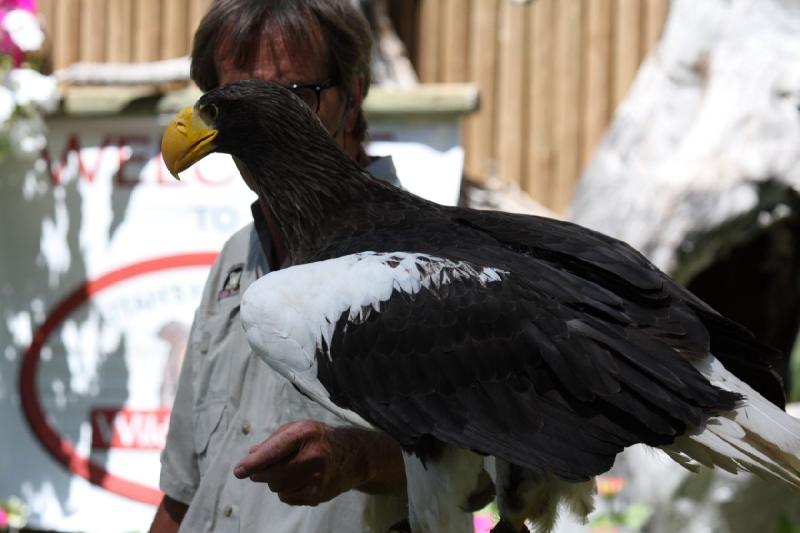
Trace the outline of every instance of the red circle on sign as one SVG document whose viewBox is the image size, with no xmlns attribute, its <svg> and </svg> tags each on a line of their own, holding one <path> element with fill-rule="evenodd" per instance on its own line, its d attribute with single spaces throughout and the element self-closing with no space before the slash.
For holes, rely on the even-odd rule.
<svg viewBox="0 0 800 533">
<path fill-rule="evenodd" d="M 20 392 L 24 414 L 32 431 L 50 454 L 71 472 L 107 490 L 134 500 L 155 505 L 161 501 L 161 492 L 151 487 L 116 476 L 88 459 L 80 456 L 71 442 L 62 438 L 47 419 L 39 401 L 36 379 L 41 351 L 48 338 L 75 309 L 103 290 L 118 283 L 148 273 L 186 267 L 211 266 L 218 253 L 207 252 L 169 256 L 140 262 L 110 272 L 94 280 L 89 280 L 71 293 L 51 311 L 42 325 L 34 332 L 31 344 L 25 352 L 20 374 Z"/>
</svg>

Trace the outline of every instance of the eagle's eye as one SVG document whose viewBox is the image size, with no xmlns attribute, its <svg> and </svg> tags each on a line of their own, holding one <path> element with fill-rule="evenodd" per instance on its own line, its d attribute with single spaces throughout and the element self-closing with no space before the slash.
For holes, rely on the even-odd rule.
<svg viewBox="0 0 800 533">
<path fill-rule="evenodd" d="M 215 104 L 211 103 L 205 105 L 201 107 L 201 111 L 209 121 L 213 122 L 217 119 L 219 112 L 218 108 Z"/>
</svg>

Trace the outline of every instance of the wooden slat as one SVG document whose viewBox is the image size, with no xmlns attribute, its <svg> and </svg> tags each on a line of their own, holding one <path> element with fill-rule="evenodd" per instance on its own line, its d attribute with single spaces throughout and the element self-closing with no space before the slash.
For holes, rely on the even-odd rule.
<svg viewBox="0 0 800 533">
<path fill-rule="evenodd" d="M 79 56 L 81 61 L 94 62 L 103 62 L 106 58 L 106 41 L 105 43 L 106 11 L 107 4 L 106 0 L 81 0 L 80 9 L 80 20 L 81 30 L 79 39 L 80 47 Z"/>
<path fill-rule="evenodd" d="M 443 23 L 442 32 L 442 56 L 443 60 L 441 76 L 441 82 L 461 82 L 467 80 L 468 70 L 468 56 L 467 52 L 468 44 L 470 2 L 466 0 L 439 0 L 443 3 L 442 10 Z"/>
<path fill-rule="evenodd" d="M 390 0 L 392 16 L 403 19 L 397 29 L 413 40 L 418 71 L 422 82 L 471 81 L 481 88 L 481 111 L 465 121 L 465 171 L 471 178 L 484 179 L 495 174 L 518 184 L 552 209 L 563 210 L 580 171 L 603 134 L 615 106 L 626 95 L 643 56 L 655 46 L 667 15 L 669 0 L 535 0 L 521 4 L 506 0 Z M 48 32 L 48 60 L 54 68 L 63 68 L 78 60 L 148 61 L 181 55 L 190 49 L 194 31 L 213 0 L 39 0 L 39 8 Z"/>
<path fill-rule="evenodd" d="M 470 58 L 470 80 L 476 83 L 480 90 L 480 111 L 465 119 L 465 171 L 471 178 L 481 181 L 494 173 L 494 153 L 498 43 L 498 0 L 472 0 L 470 28 L 470 46 L 468 51 Z"/>
<path fill-rule="evenodd" d="M 39 0 L 38 5 L 38 14 L 41 19 L 43 27 L 46 32 L 50 31 L 54 20 L 55 10 L 55 4 L 56 0 Z"/>
<path fill-rule="evenodd" d="M 419 70 L 418 74 L 422 82 L 436 82 L 441 80 L 441 63 L 440 59 L 441 49 L 441 0 L 422 0 L 421 7 L 420 36 L 420 53 L 418 59 Z"/>
<path fill-rule="evenodd" d="M 418 0 L 386 0 L 390 18 L 397 33 L 404 45 L 409 58 L 412 62 L 416 61 L 417 55 L 418 31 L 418 21 L 419 17 Z"/>
<path fill-rule="evenodd" d="M 131 62 L 133 58 L 133 0 L 110 0 L 108 3 L 108 11 L 106 31 L 107 53 L 109 62 Z"/>
<path fill-rule="evenodd" d="M 529 97 L 530 101 L 530 132 L 527 157 L 527 179 L 525 188 L 533 198 L 546 205 L 550 205 L 550 193 L 554 164 L 554 136 L 553 121 L 554 117 L 553 108 L 554 88 L 553 84 L 554 72 L 555 31 L 554 26 L 556 0 L 537 0 L 532 6 L 530 14 L 534 43 L 529 57 L 531 76 Z"/>
<path fill-rule="evenodd" d="M 581 168 L 589 161 L 607 126 L 611 113 L 611 88 L 612 16 L 613 0 L 586 0 L 584 4 L 586 8 L 586 35 L 587 41 L 583 49 L 586 55 L 585 66 L 585 77 L 583 128 L 583 138 L 581 162 Z"/>
<path fill-rule="evenodd" d="M 659 39 L 668 13 L 669 5 L 669 0 L 645 0 L 643 20 L 642 59 L 651 51 L 653 50 Z"/>
<path fill-rule="evenodd" d="M 614 27 L 614 38 L 613 97 L 614 106 L 618 105 L 628 91 L 638 69 L 640 58 L 640 32 L 641 0 L 615 0 Z"/>
<path fill-rule="evenodd" d="M 43 29 L 45 33 L 46 39 L 42 51 L 45 60 L 44 71 L 49 71 L 52 67 L 53 33 L 53 27 L 55 19 L 55 0 L 40 0 L 38 4 L 38 14 L 42 22 Z"/>
<path fill-rule="evenodd" d="M 556 26 L 558 34 L 556 47 L 555 92 L 555 121 L 557 146 L 555 173 L 556 180 L 553 187 L 550 205 L 558 212 L 564 212 L 568 205 L 579 174 L 581 98 L 581 72 L 582 4 L 580 0 L 559 0 L 556 9 Z"/>
<path fill-rule="evenodd" d="M 161 35 L 161 58 L 169 58 L 178 57 L 188 54 L 188 49 L 187 45 L 188 39 L 188 0 L 169 0 L 163 3 L 161 24 L 162 28 Z"/>
<path fill-rule="evenodd" d="M 79 60 L 80 50 L 80 0 L 58 0 L 55 4 L 55 18 L 53 30 L 53 68 L 57 70 L 68 66 Z"/>
<path fill-rule="evenodd" d="M 140 62 L 153 61 L 159 59 L 160 51 L 160 37 L 161 3 L 159 0 L 136 0 L 134 7 L 134 60 Z"/>
<path fill-rule="evenodd" d="M 188 13 L 189 13 L 187 30 L 187 50 L 191 51 L 194 34 L 201 20 L 208 10 L 212 0 L 189 0 Z"/>
<path fill-rule="evenodd" d="M 500 16 L 500 39 L 499 43 L 500 59 L 499 70 L 498 135 L 497 140 L 498 158 L 497 175 L 504 182 L 512 182 L 520 183 L 522 174 L 522 158 L 524 139 L 523 125 L 524 107 L 523 91 L 525 78 L 525 72 L 523 43 L 526 30 L 528 5 L 512 3 L 507 1 L 501 1 Z"/>
</svg>

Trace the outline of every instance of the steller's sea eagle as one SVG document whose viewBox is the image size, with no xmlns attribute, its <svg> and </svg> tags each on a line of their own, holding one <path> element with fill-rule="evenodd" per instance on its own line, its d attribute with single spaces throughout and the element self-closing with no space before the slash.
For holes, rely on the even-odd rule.
<svg viewBox="0 0 800 533">
<path fill-rule="evenodd" d="M 241 81 L 212 90 L 177 115 L 164 134 L 161 153 L 174 176 L 212 151 L 232 154 L 246 165 L 285 240 L 290 266 L 266 275 L 245 293 L 240 316 L 253 351 L 308 396 L 354 424 L 387 432 L 402 445 L 407 475 L 410 527 L 416 533 L 446 533 L 455 514 L 483 504 L 493 481 L 501 519 L 494 531 L 521 532 L 530 518 L 539 530 L 551 529 L 560 502 L 582 517 L 592 509 L 593 477 L 609 469 L 619 451 L 637 442 L 660 448 L 685 467 L 704 465 L 774 476 L 800 489 L 800 422 L 784 414 L 782 385 L 770 365 L 775 353 L 674 282 L 626 244 L 577 225 L 545 218 L 440 206 L 372 178 L 335 146 L 314 113 L 283 87 L 260 81 Z"/>
</svg>

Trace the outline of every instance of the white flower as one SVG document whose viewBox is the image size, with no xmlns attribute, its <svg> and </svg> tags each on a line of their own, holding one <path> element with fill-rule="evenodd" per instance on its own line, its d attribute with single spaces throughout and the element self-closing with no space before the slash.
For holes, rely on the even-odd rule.
<svg viewBox="0 0 800 533">
<path fill-rule="evenodd" d="M 35 51 L 42 47 L 44 40 L 44 34 L 34 14 L 28 11 L 21 9 L 15 9 L 8 12 L 3 19 L 2 24 L 2 28 L 7 31 L 13 41 L 20 50 L 25 51 Z"/>
<path fill-rule="evenodd" d="M 0 129 L 4 129 L 8 121 L 11 117 L 15 109 L 16 105 L 13 92 L 4 86 L 0 86 Z"/>
<path fill-rule="evenodd" d="M 39 116 L 35 117 L 20 119 L 16 120 L 12 123 L 9 134 L 10 142 L 12 150 L 17 157 L 25 159 L 32 159 L 36 158 L 47 143 L 45 124 Z"/>
<path fill-rule="evenodd" d="M 43 75 L 35 70 L 27 68 L 18 68 L 11 70 L 8 74 L 6 83 L 13 92 L 17 104 L 21 106 L 32 105 L 46 112 L 54 112 L 59 102 L 59 95 L 56 77 Z"/>
</svg>

